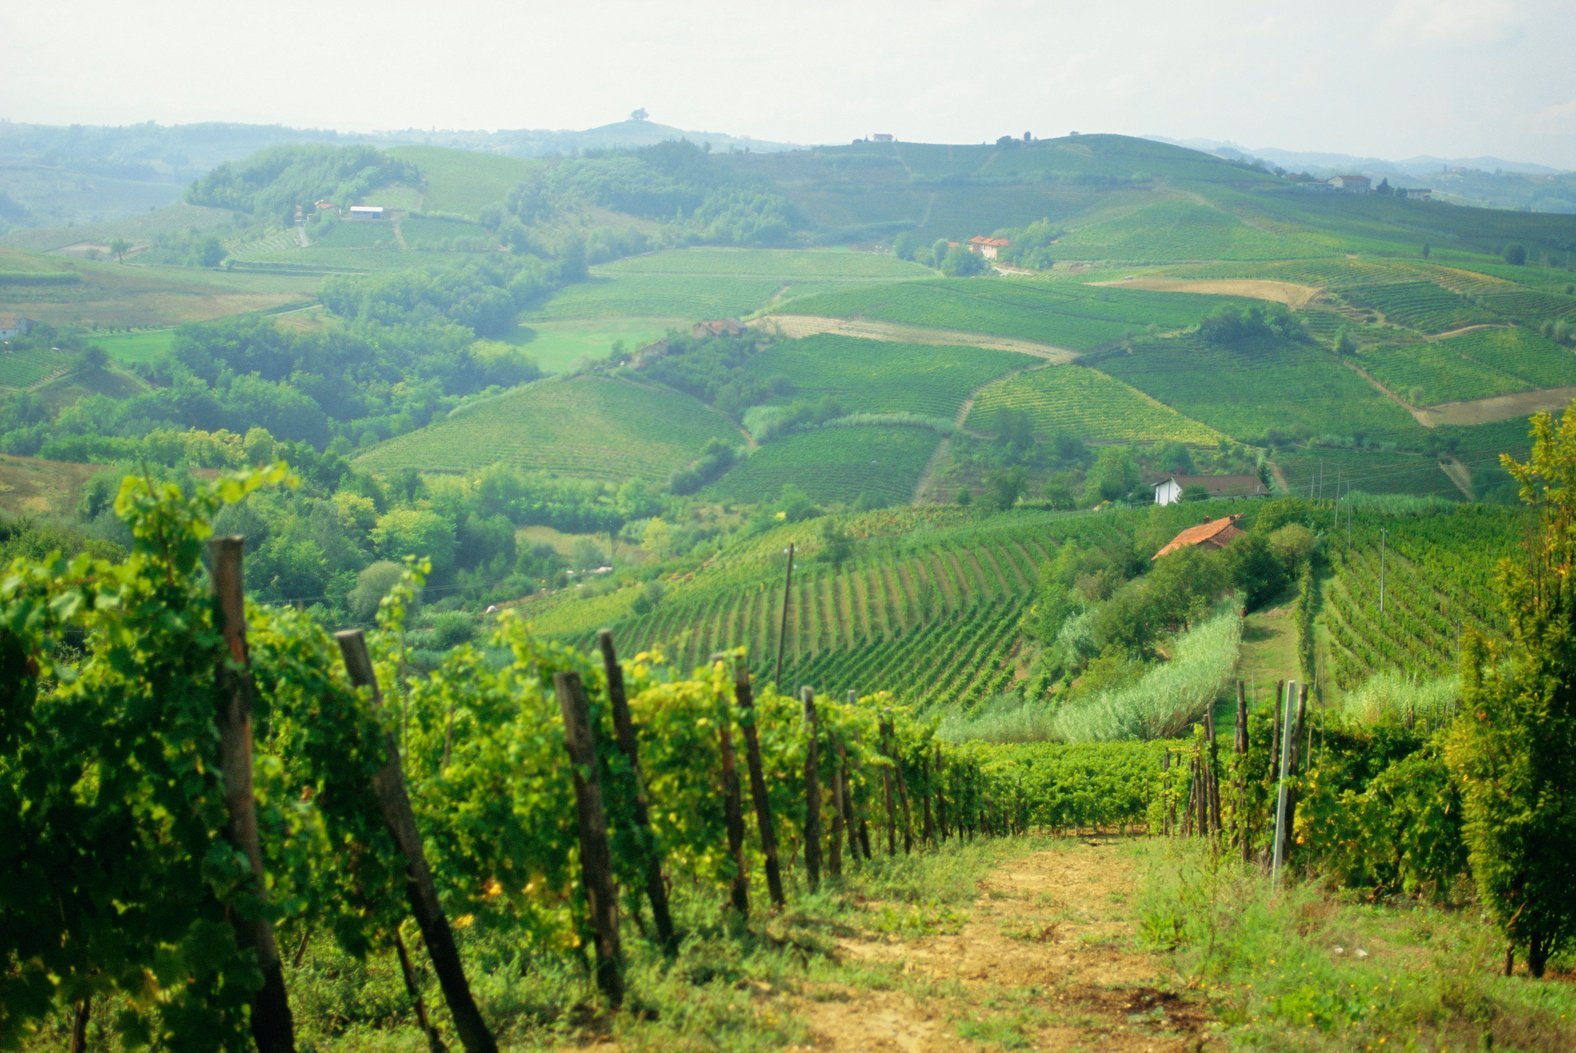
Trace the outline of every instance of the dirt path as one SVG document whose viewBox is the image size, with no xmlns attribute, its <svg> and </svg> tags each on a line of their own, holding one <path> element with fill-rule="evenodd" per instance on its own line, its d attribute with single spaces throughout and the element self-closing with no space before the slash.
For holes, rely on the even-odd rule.
<svg viewBox="0 0 1576 1053">
<path fill-rule="evenodd" d="M 955 345 L 1007 351 L 1030 355 L 1052 362 L 1065 364 L 1079 358 L 1078 352 L 1041 343 L 974 332 L 935 329 L 859 319 L 846 319 L 794 314 L 773 314 L 750 323 L 751 328 L 775 329 L 785 337 L 798 338 L 826 333 L 879 341 L 934 345 Z"/>
<path fill-rule="evenodd" d="M 838 954 L 846 965 L 896 975 L 893 983 L 825 984 L 809 990 L 797 1009 L 809 1025 L 811 1050 L 922 1052 L 1010 1045 L 1040 1050 L 1187 1051 L 1210 1047 L 1207 1013 L 1199 999 L 1181 992 L 1159 957 L 1136 952 L 1127 902 L 1135 883 L 1130 861 L 1118 840 L 1077 840 L 1006 863 L 987 877 L 957 932 L 916 939 L 863 935 L 840 941 Z"/>
<path fill-rule="evenodd" d="M 1432 342 L 1446 340 L 1453 337 L 1481 330 L 1515 328 L 1515 326 L 1505 323 L 1481 323 L 1466 326 L 1443 332 L 1426 336 L 1426 340 Z"/>
<path fill-rule="evenodd" d="M 1246 279 L 1202 279 L 1198 280 L 1129 277 L 1118 280 L 1088 283 L 1095 286 L 1210 295 L 1229 295 L 1280 303 L 1295 309 L 1305 308 L 1322 294 L 1322 289 L 1283 281 Z"/>
</svg>

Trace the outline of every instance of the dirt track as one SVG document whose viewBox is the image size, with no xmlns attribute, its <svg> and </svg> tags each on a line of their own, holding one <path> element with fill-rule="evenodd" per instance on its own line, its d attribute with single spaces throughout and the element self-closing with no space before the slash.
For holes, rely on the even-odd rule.
<svg viewBox="0 0 1576 1053">
<path fill-rule="evenodd" d="M 842 940 L 838 954 L 849 965 L 896 972 L 902 982 L 852 987 L 829 985 L 811 991 L 798 1007 L 812 1033 L 808 1049 L 839 1051 L 902 1051 L 906 1053 L 977 1048 L 1001 1041 L 997 1029 L 1005 1027 L 1035 1050 L 1183 1051 L 1210 1048 L 1207 1012 L 1196 998 L 1178 989 L 1159 958 L 1133 950 L 1133 932 L 1124 903 L 1135 884 L 1118 840 L 1075 841 L 1007 863 L 986 879 L 959 932 L 908 941 L 872 935 Z"/>
<path fill-rule="evenodd" d="M 1097 286 L 1212 295 L 1229 295 L 1281 303 L 1297 310 L 1305 307 L 1321 294 L 1319 288 L 1282 281 L 1242 279 L 1220 280 L 1191 280 L 1129 277 L 1121 280 L 1091 283 Z"/>
</svg>

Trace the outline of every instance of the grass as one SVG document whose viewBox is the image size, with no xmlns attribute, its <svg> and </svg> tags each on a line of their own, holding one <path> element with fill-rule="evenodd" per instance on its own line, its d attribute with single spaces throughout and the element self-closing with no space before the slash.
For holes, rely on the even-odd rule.
<svg viewBox="0 0 1576 1053">
<path fill-rule="evenodd" d="M 501 462 L 532 471 L 556 472 L 573 477 L 619 481 L 634 479 L 664 484 L 670 474 L 697 457 L 707 439 L 715 437 L 737 442 L 739 435 L 726 419 L 685 394 L 637 382 L 594 375 L 540 381 L 466 406 L 424 428 L 382 443 L 357 458 L 358 467 L 386 473 L 409 467 L 424 471 L 468 471 Z"/>
<path fill-rule="evenodd" d="M 38 383 L 54 373 L 70 367 L 72 356 L 52 351 L 48 348 L 36 348 L 25 350 L 0 352 L 0 388 L 23 388 Z"/>
<path fill-rule="evenodd" d="M 1210 856 L 1199 843 L 1154 840 L 1132 846 L 1146 868 L 1134 902 L 1139 924 L 1150 945 L 1170 952 L 1181 975 L 1210 992 L 1221 1036 L 1233 1049 L 1300 1051 L 1492 1049 L 1551 1051 L 1576 1048 L 1576 988 L 1560 975 L 1540 982 L 1498 975 L 1504 952 L 1501 938 L 1474 909 L 1443 909 L 1409 901 L 1369 902 L 1310 881 L 1274 889 L 1259 870 L 1246 868 L 1226 854 Z"/>
<path fill-rule="evenodd" d="M 386 151 L 392 156 L 418 164 L 426 178 L 426 186 L 421 197 L 421 208 L 428 212 L 450 213 L 476 219 L 486 205 L 503 201 L 510 189 L 525 178 L 528 173 L 541 167 L 541 162 L 462 150 L 422 146 L 400 146 Z"/>
<path fill-rule="evenodd" d="M 166 356 L 172 346 L 175 329 L 155 329 L 96 335 L 91 342 L 103 348 L 114 361 L 122 365 L 154 362 Z"/>
<path fill-rule="evenodd" d="M 1027 412 L 1038 435 L 1045 437 L 1064 433 L 1095 441 L 1173 441 L 1196 445 L 1213 445 L 1225 437 L 1220 432 L 1189 418 L 1149 396 L 1097 370 L 1075 365 L 1030 370 L 991 385 L 979 392 L 966 424 L 973 429 L 990 431 L 996 414 L 1006 409 Z"/>
<path fill-rule="evenodd" d="M 0 510 L 15 516 L 67 516 L 75 510 L 83 488 L 91 477 L 100 470 L 99 466 L 62 462 L 0 454 Z"/>
<path fill-rule="evenodd" d="M 723 276 L 609 273 L 598 267 L 591 280 L 566 287 L 540 307 L 527 312 L 522 318 L 527 325 L 554 320 L 674 317 L 696 320 L 746 315 L 766 305 L 783 285 L 777 278 L 752 276 L 736 277 Z"/>
<path fill-rule="evenodd" d="M 519 325 L 507 340 L 523 349 L 546 373 L 568 372 L 584 361 L 607 357 L 615 343 L 621 342 L 627 350 L 633 351 L 662 337 L 668 330 L 683 327 L 685 323 L 679 317 L 653 318 L 626 317 L 594 320 L 540 321 Z"/>
</svg>

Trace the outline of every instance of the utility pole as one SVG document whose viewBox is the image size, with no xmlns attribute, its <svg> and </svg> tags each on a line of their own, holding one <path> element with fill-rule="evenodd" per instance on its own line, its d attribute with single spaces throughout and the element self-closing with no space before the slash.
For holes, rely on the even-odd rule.
<svg viewBox="0 0 1576 1053">
<path fill-rule="evenodd" d="M 790 542 L 787 552 L 787 571 L 781 611 L 779 639 L 775 668 L 774 681 L 779 691 L 781 690 L 781 671 L 785 647 L 788 613 L 794 563 L 794 543 Z"/>
</svg>

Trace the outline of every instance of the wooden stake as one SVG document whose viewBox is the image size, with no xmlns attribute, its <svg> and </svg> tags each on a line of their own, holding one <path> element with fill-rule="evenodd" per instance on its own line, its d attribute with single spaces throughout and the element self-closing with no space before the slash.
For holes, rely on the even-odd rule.
<svg viewBox="0 0 1576 1053">
<path fill-rule="evenodd" d="M 884 766 L 881 771 L 883 791 L 883 797 L 887 819 L 887 835 L 889 856 L 895 856 L 897 827 L 893 790 L 893 768 Z M 879 725 L 880 747 L 882 755 L 895 764 L 891 742 L 893 732 L 889 716 L 882 716 Z"/>
<path fill-rule="evenodd" d="M 641 851 L 646 893 L 650 903 L 660 945 L 667 956 L 677 953 L 678 941 L 670 910 L 661 859 L 650 824 L 649 803 L 638 751 L 638 740 L 629 705 L 621 666 L 617 659 L 611 631 L 603 628 L 598 634 L 599 648 L 602 654 L 617 742 L 630 767 L 633 784 L 633 823 L 635 840 Z"/>
<path fill-rule="evenodd" d="M 430 1053 L 446 1053 L 446 1048 L 434 1025 L 430 1022 L 409 954 L 397 925 L 394 931 L 394 940 L 397 957 L 406 989 L 412 1000 L 420 1029 L 426 1037 Z"/>
<path fill-rule="evenodd" d="M 405 861 L 407 898 L 422 935 L 462 1045 L 470 1053 L 495 1053 L 497 1046 L 473 999 L 452 932 L 440 903 L 410 803 L 399 753 L 393 735 L 385 732 L 383 743 L 387 761 L 373 777 L 372 784 L 384 823 Z M 369 689 L 374 714 L 382 709 L 382 697 L 362 631 L 349 629 L 335 634 L 352 685 Z"/>
<path fill-rule="evenodd" d="M 732 906 L 743 918 L 749 914 L 748 889 L 748 875 L 744 851 L 745 833 L 740 785 L 728 720 L 724 719 L 718 725 L 725 821 L 729 852 L 736 866 L 730 884 L 730 898 Z"/>
<path fill-rule="evenodd" d="M 804 773 L 806 800 L 806 816 L 804 830 L 807 879 L 812 892 L 819 889 L 821 865 L 820 787 L 818 765 L 818 725 L 812 688 L 806 686 L 801 689 L 801 696 L 807 745 Z"/>
<path fill-rule="evenodd" d="M 614 1008 L 621 1006 L 624 993 L 623 968 L 617 921 L 617 902 L 594 728 L 590 717 L 589 702 L 577 673 L 560 671 L 554 675 L 555 691 L 566 728 L 566 746 L 571 758 L 579 833 L 582 877 L 589 910 L 597 963 L 596 976 L 599 986 Z"/>
<path fill-rule="evenodd" d="M 752 795 L 764 859 L 768 889 L 774 908 L 781 909 L 785 906 L 785 897 L 778 855 L 778 847 L 768 791 L 765 780 L 749 673 L 741 657 L 735 662 L 734 671 L 735 700 L 740 712 L 740 725 L 744 740 Z"/>
<path fill-rule="evenodd" d="M 242 565 L 243 537 L 229 537 L 210 540 L 216 618 L 226 647 L 216 661 L 217 726 L 220 740 L 220 759 L 227 816 L 226 838 L 248 858 L 254 884 L 251 892 L 260 903 L 266 903 L 266 885 L 254 797 L 252 713 L 255 694 L 247 648 Z M 251 1031 L 260 1053 L 294 1053 L 293 1022 L 283 978 L 282 965 L 271 922 L 260 911 L 228 911 L 240 945 L 255 954 L 264 983 L 251 1002 Z"/>
</svg>

